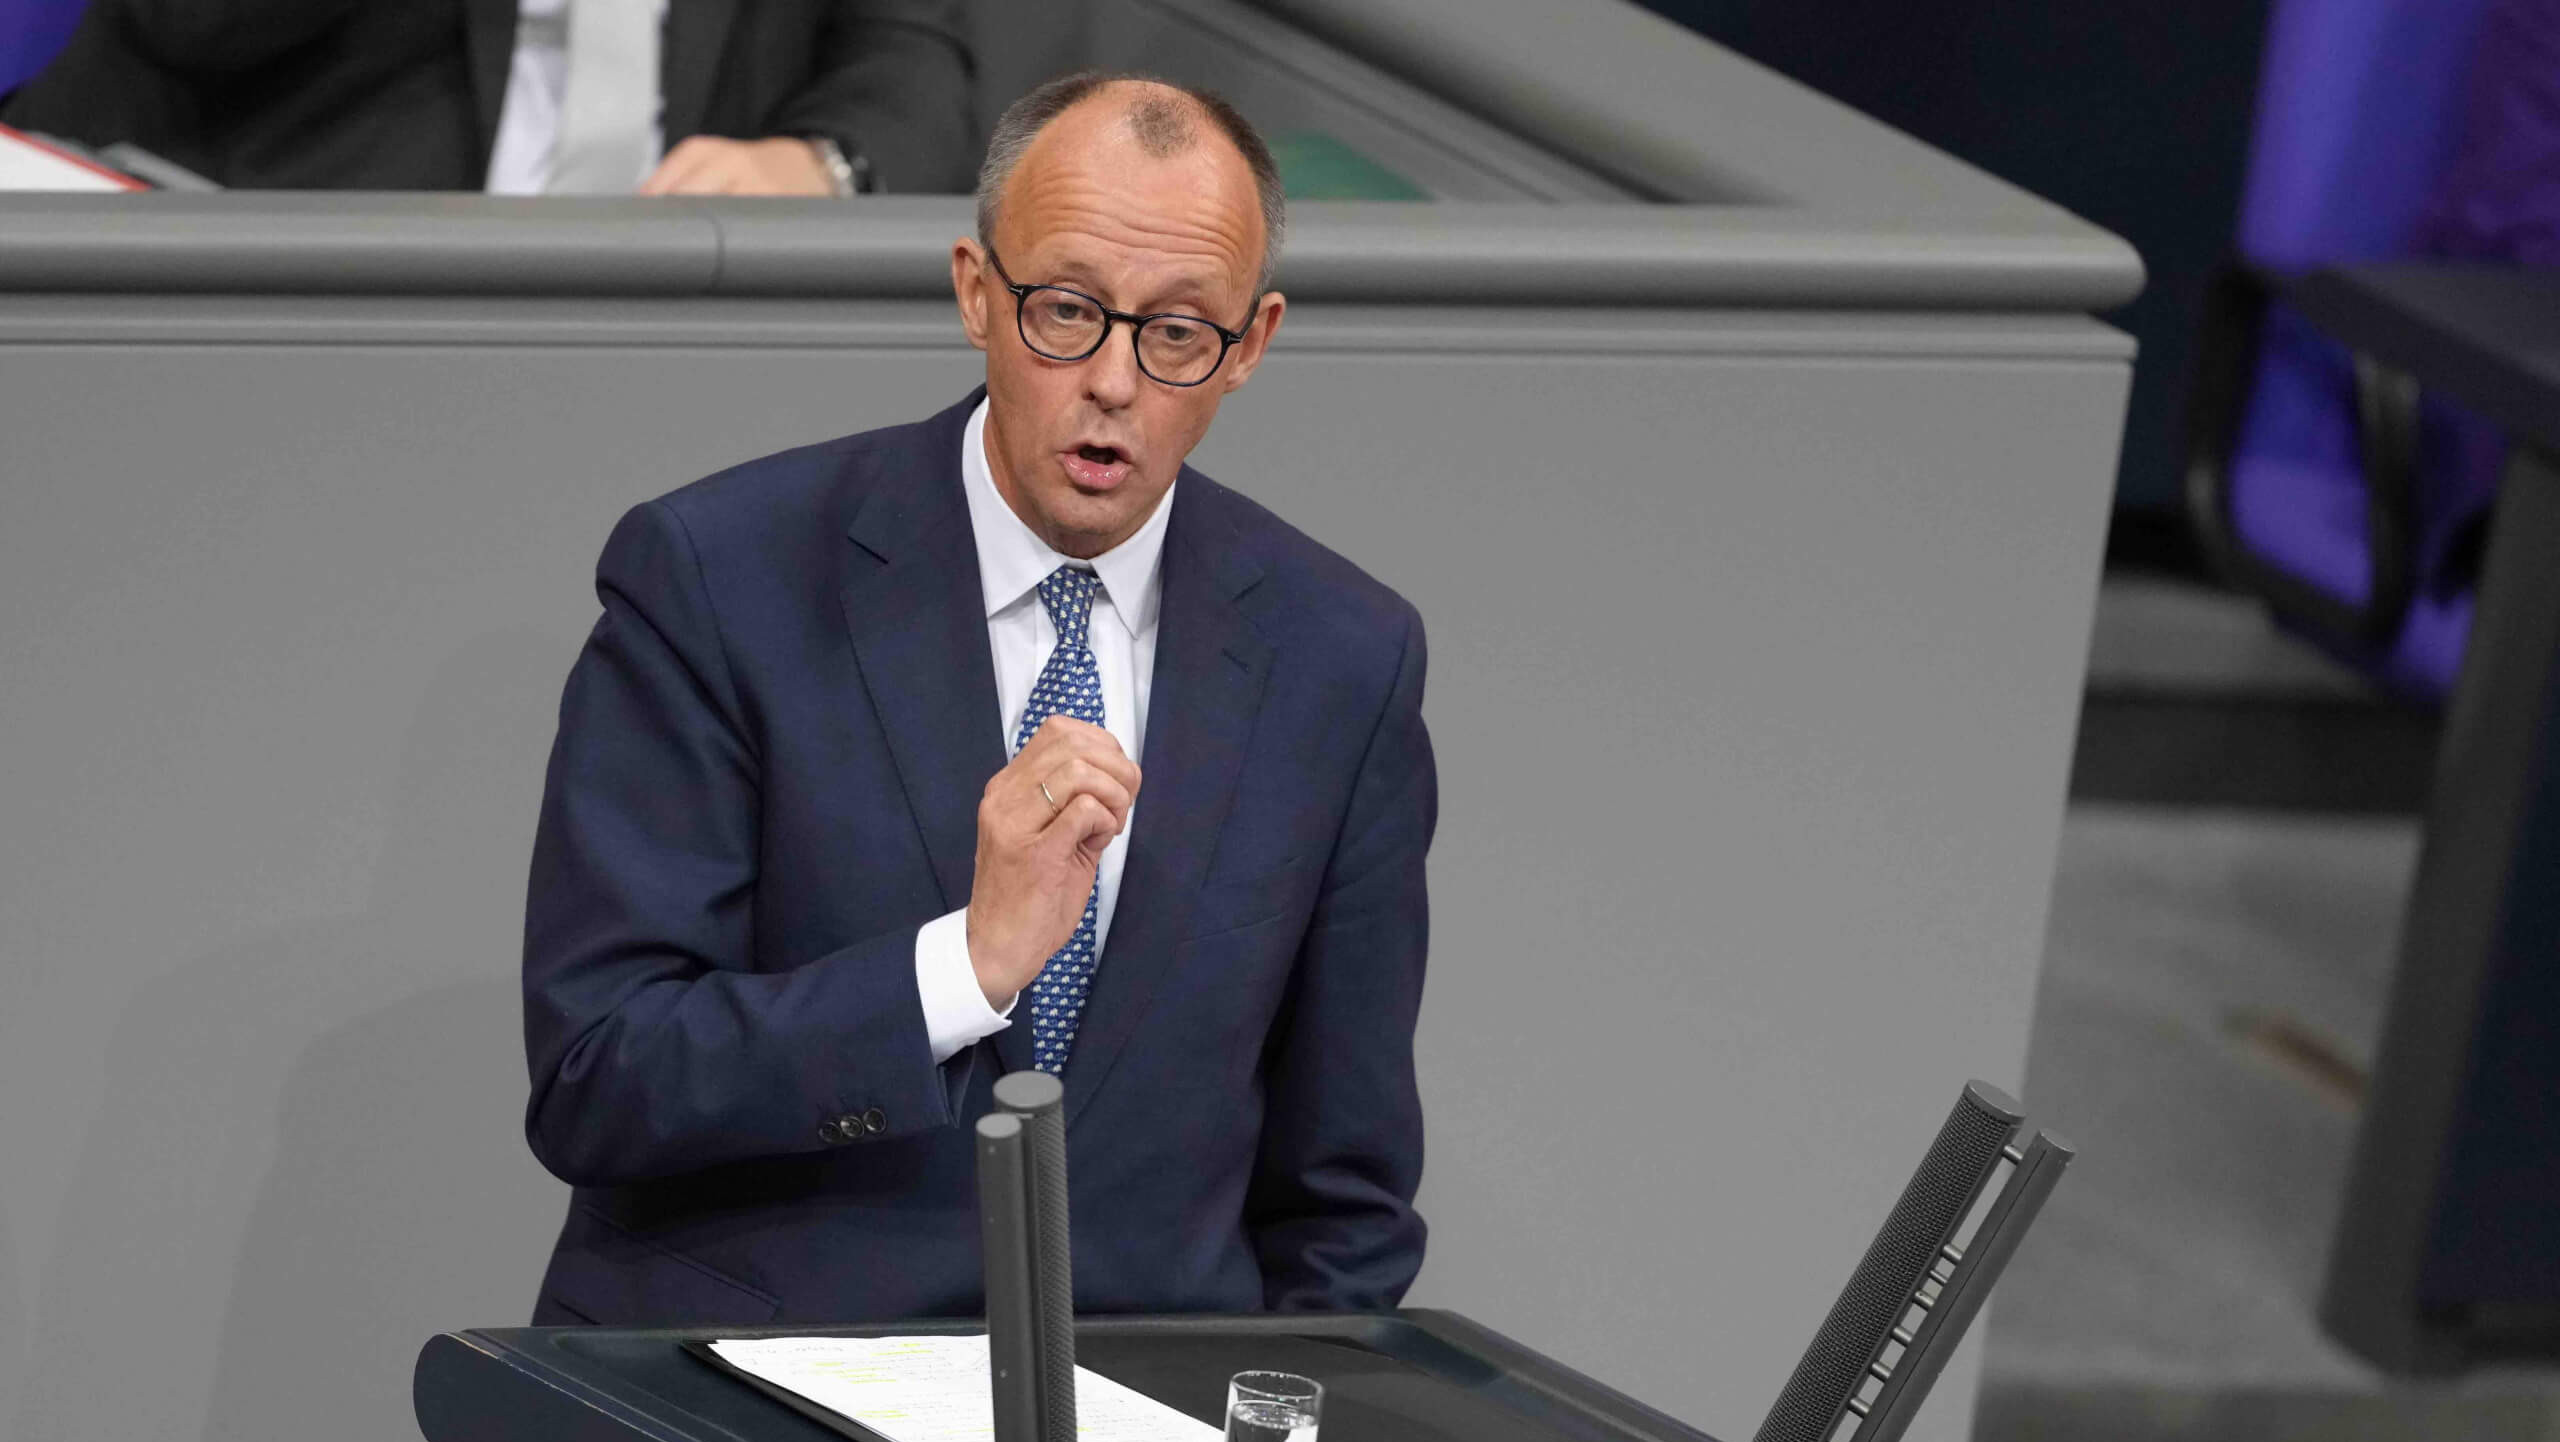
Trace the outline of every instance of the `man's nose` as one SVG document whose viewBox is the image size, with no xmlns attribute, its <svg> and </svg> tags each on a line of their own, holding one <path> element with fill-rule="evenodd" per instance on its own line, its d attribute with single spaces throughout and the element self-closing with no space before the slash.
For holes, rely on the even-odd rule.
<svg viewBox="0 0 2560 1442">
<path fill-rule="evenodd" d="M 1098 353 L 1088 359 L 1085 369 L 1086 389 L 1091 400 L 1103 410 L 1116 410 L 1132 403 L 1144 379 L 1136 363 L 1135 347 L 1125 325 L 1115 325 Z"/>
</svg>

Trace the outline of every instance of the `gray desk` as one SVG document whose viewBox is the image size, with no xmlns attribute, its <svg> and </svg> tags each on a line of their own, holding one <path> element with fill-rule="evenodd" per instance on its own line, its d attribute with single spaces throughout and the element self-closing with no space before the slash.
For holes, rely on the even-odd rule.
<svg viewBox="0 0 2560 1442">
<path fill-rule="evenodd" d="M 2020 1072 L 2130 360 L 2124 338 L 2087 318 L 2140 284 L 2122 243 L 1627 6 L 1579 7 L 1562 50 L 1539 14 L 1371 0 L 1244 10 L 1322 59 L 1649 203 L 1550 197 L 1302 206 L 1280 280 L 1294 304 L 1268 367 L 1227 406 L 1198 460 L 1408 594 L 1432 627 L 1430 714 L 1444 774 L 1432 975 L 1421 1031 L 1432 1252 L 1413 1302 L 1455 1308 L 1704 1427 L 1735 1433 L 1757 1418 L 1901 1186 L 1955 1079 Z M 523 1152 L 514 972 L 524 861 L 559 682 L 593 616 L 591 562 L 620 509 L 746 456 L 938 409 L 978 373 L 941 287 L 965 200 L 898 196 L 864 204 L 231 196 L 0 204 L 0 1160 L 0 1424 L 30 1438 L 402 1435 L 408 1362 L 425 1335 L 527 1308 L 562 1192 Z M 1964 1352 L 1913 1436 L 1963 1436 L 1974 1368 Z M 1635 1137 L 1669 1132 L 1695 1144 L 1630 1172 Z M 1348 80 L 1326 110 L 1400 115 Z M 109 1380 L 123 1349 L 155 1358 L 149 1387 Z M 1460 150 L 1457 128 L 1397 120 L 1417 141 Z"/>
</svg>

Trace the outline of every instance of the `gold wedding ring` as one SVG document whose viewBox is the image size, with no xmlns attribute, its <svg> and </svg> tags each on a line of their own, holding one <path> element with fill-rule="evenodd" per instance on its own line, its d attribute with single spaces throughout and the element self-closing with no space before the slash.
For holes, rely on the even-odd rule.
<svg viewBox="0 0 2560 1442">
<path fill-rule="evenodd" d="M 1063 810 L 1062 804 L 1057 802 L 1044 781 L 1037 783 L 1040 792 L 1044 799 L 1053 807 L 1053 815 Z"/>
</svg>

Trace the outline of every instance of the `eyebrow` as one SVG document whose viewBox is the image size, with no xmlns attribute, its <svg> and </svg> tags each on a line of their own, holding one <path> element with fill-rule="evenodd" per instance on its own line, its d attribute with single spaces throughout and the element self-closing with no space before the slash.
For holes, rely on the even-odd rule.
<svg viewBox="0 0 2560 1442">
<path fill-rule="evenodd" d="M 1206 282 L 1196 275 L 1185 275 L 1178 278 L 1162 292 L 1163 298 L 1154 305 L 1133 310 L 1137 314 L 1168 313 L 1173 310 L 1205 317 L 1211 308 Z M 1076 287 L 1096 294 L 1101 288 L 1090 272 L 1080 265 L 1070 263 L 1053 272 L 1048 280 L 1034 283 Z"/>
</svg>

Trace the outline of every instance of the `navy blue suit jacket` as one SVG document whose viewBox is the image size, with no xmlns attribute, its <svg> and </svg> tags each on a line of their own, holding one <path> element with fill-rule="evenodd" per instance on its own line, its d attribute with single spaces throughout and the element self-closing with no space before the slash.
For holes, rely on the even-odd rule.
<svg viewBox="0 0 2560 1442">
<path fill-rule="evenodd" d="M 603 613 L 567 681 L 532 862 L 524 966 L 532 1150 L 576 1191 L 537 1304 L 537 1322 L 651 1324 L 882 1320 L 983 1310 L 971 1131 L 997 1075 L 1030 1065 L 1028 1019 L 938 1066 L 931 1057 L 912 965 L 917 928 L 970 900 L 977 800 L 1006 755 L 958 449 L 975 396 L 937 417 L 756 460 L 633 509 L 613 531 L 597 571 Z M 1116 915 L 1065 1075 L 1077 1306 L 1092 1312 L 1393 1306 L 1419 1270 L 1425 1229 L 1411 1205 L 1423 1158 L 1412 1049 L 1426 947 L 1425 853 L 1436 821 L 1436 776 L 1422 717 L 1424 633 L 1405 601 L 1242 496 L 1186 468 L 1172 500 L 1141 792 Z"/>
</svg>

